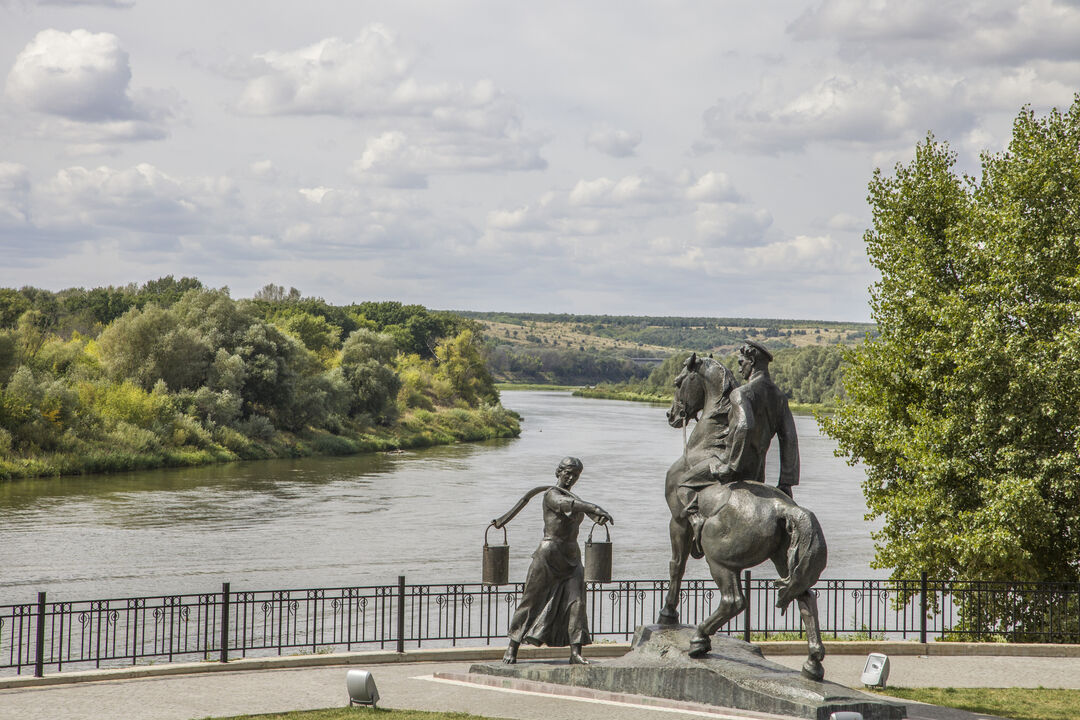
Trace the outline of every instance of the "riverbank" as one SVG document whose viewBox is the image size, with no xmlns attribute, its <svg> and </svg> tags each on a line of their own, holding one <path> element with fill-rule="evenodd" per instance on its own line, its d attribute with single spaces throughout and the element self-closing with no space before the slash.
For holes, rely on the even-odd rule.
<svg viewBox="0 0 1080 720">
<path fill-rule="evenodd" d="M 670 404 L 672 400 L 671 394 L 652 393 L 620 389 L 616 386 L 596 386 L 573 389 L 572 395 L 580 397 L 598 399 L 621 400 L 635 402 L 643 402 L 657 404 Z M 836 405 L 828 403 L 805 403 L 789 402 L 789 407 L 794 414 L 815 415 L 819 413 L 829 414 L 835 411 Z"/>
<path fill-rule="evenodd" d="M 142 451 L 122 449 L 102 443 L 87 448 L 84 442 L 77 452 L 58 451 L 31 457 L 0 457 L 0 481 L 34 478 L 121 472 L 178 467 L 190 467 L 238 461 L 325 456 L 340 456 L 428 447 L 520 436 L 520 418 L 516 413 L 501 406 L 488 406 L 477 409 L 445 408 L 411 411 L 388 425 L 353 426 L 336 435 L 322 429 L 301 434 L 277 431 L 262 439 L 247 437 L 222 427 L 198 446 L 188 445 L 177 448 L 152 448 Z"/>
</svg>

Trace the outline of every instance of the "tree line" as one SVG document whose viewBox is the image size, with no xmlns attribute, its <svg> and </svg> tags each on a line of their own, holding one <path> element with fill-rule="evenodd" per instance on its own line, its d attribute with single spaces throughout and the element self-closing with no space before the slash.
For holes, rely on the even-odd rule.
<svg viewBox="0 0 1080 720">
<path fill-rule="evenodd" d="M 770 366 L 770 373 L 774 381 L 791 402 L 799 404 L 831 406 L 844 396 L 843 374 L 846 349 L 841 345 L 815 346 L 774 350 L 774 359 Z M 673 394 L 673 382 L 690 353 L 684 351 L 670 356 L 645 378 L 615 383 L 603 383 L 588 391 L 582 391 L 581 395 L 660 401 L 669 401 Z M 735 354 L 717 359 L 738 374 Z"/>
<path fill-rule="evenodd" d="M 392 301 L 336 306 L 270 285 L 250 300 L 234 300 L 226 289 L 207 289 L 196 279 L 167 277 L 137 286 L 66 290 L 55 293 L 34 288 L 0 289 L 0 477 L 107 470 L 314 452 L 337 452 L 517 434 L 517 419 L 503 409 L 470 320 Z"/>
</svg>

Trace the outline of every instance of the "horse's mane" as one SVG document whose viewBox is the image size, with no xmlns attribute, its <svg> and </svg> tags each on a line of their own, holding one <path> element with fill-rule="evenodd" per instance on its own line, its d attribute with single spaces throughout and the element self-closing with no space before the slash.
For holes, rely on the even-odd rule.
<svg viewBox="0 0 1080 720">
<path fill-rule="evenodd" d="M 711 407 L 703 409 L 703 415 L 708 417 L 715 418 L 720 415 L 728 412 L 730 404 L 728 398 L 729 393 L 738 385 L 734 375 L 728 368 L 711 357 L 700 358 L 697 371 L 713 391 L 712 395 L 714 399 Z"/>
</svg>

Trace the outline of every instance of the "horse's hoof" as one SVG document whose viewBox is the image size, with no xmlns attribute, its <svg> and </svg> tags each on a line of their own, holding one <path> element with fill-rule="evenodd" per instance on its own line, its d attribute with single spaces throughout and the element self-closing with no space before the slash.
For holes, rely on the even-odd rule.
<svg viewBox="0 0 1080 720">
<path fill-rule="evenodd" d="M 711 649 L 711 641 L 707 636 L 697 635 L 692 639 L 688 653 L 691 658 L 701 658 L 708 654 Z"/>
<path fill-rule="evenodd" d="M 824 668 L 821 662 L 811 656 L 804 664 L 801 671 L 803 676 L 811 680 L 820 681 L 824 678 L 825 673 Z"/>
<path fill-rule="evenodd" d="M 679 614 L 676 612 L 663 607 L 658 616 L 657 623 L 661 625 L 679 625 Z"/>
</svg>

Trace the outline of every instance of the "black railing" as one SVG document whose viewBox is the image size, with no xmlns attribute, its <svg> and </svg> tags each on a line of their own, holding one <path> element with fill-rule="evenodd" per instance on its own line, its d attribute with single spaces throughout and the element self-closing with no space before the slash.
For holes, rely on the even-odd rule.
<svg viewBox="0 0 1080 720">
<path fill-rule="evenodd" d="M 523 585 L 437 584 L 407 585 L 401 576 L 396 585 L 234 592 L 226 582 L 220 592 L 104 600 L 51 602 L 40 592 L 36 603 L 0 605 L 0 670 L 21 674 L 89 667 L 114 667 L 152 661 L 203 660 L 227 661 L 237 657 L 375 649 L 402 651 L 409 647 L 437 647 L 502 643 Z M 826 638 L 998 641 L 1080 643 L 1080 583 L 989 583 L 928 581 L 924 579 L 911 581 L 865 580 L 826 580 L 816 585 L 821 629 Z M 631 580 L 587 585 L 588 614 L 595 639 L 629 640 L 638 625 L 654 622 L 669 588 L 667 580 Z M 720 631 L 750 639 L 798 637 L 803 631 L 800 613 L 793 606 L 783 615 L 775 607 L 776 591 L 771 580 L 752 578 L 747 571 L 743 585 L 750 599 L 745 611 L 728 622 Z M 711 613 L 718 593 L 711 579 L 685 581 L 680 596 L 680 619 L 685 623 L 698 624 Z"/>
</svg>

